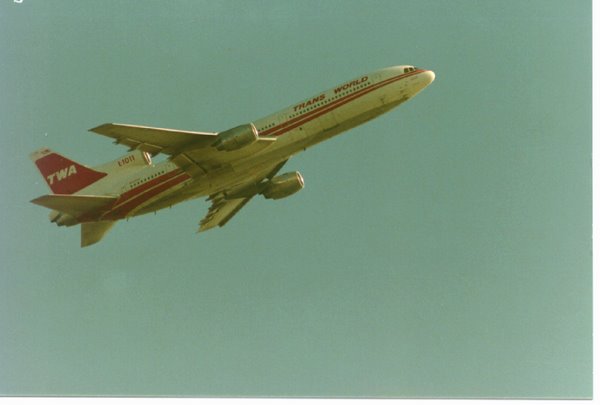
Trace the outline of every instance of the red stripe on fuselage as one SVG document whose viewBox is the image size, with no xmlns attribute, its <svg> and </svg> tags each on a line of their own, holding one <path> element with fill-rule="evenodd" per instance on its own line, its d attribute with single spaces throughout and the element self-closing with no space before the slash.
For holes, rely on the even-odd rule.
<svg viewBox="0 0 600 405">
<path fill-rule="evenodd" d="M 122 194 L 107 213 L 100 219 L 122 219 L 133 210 L 157 195 L 189 179 L 189 175 L 179 169 L 175 169 Z M 324 105 L 314 110 L 307 112 L 282 123 L 259 134 L 261 136 L 280 136 L 296 128 L 367 94 L 383 87 L 387 85 L 411 76 L 424 72 L 426 70 L 415 70 L 415 71 L 402 74 L 382 81 L 340 98 L 332 100 L 329 104 Z M 85 220 L 98 220 L 89 215 L 85 215 L 85 219 L 80 217 L 81 222 L 85 222 Z M 96 218 L 101 214 L 99 213 L 94 213 Z"/>
<path fill-rule="evenodd" d="M 279 136 L 293 129 L 337 108 L 366 94 L 392 83 L 419 73 L 425 72 L 425 70 L 415 70 L 415 71 L 399 75 L 374 84 L 354 93 L 351 93 L 346 96 L 339 99 L 335 100 L 330 103 L 296 117 L 274 127 L 260 134 L 262 136 Z"/>
<path fill-rule="evenodd" d="M 135 198 L 145 193 L 149 190 L 160 185 L 173 178 L 183 173 L 180 169 L 175 169 L 164 174 L 156 178 L 142 184 L 120 195 L 116 201 L 111 206 L 104 210 L 100 211 L 88 212 L 77 219 L 81 222 L 98 221 L 98 220 L 112 218 L 117 216 L 114 212 L 120 212 L 122 206 L 128 203 Z M 143 196 L 146 199 L 151 197 Z M 115 219 L 121 219 L 120 218 L 113 218 Z M 144 200 L 139 203 L 143 203 Z"/>
<path fill-rule="evenodd" d="M 144 183 L 139 186 L 128 191 L 122 194 L 119 198 L 115 203 L 114 208 L 122 204 L 131 198 L 134 197 L 148 189 L 153 187 L 183 172 L 179 169 L 175 169 L 147 182 Z"/>
<path fill-rule="evenodd" d="M 138 189 L 144 188 L 135 196 L 131 197 L 119 204 L 115 204 L 112 210 L 104 216 L 103 219 L 120 219 L 124 217 L 133 210 L 157 195 L 189 179 L 190 177 L 187 173 L 176 170 L 173 172 L 179 172 L 179 175 L 166 177 L 163 181 L 153 187 L 138 187 Z"/>
</svg>

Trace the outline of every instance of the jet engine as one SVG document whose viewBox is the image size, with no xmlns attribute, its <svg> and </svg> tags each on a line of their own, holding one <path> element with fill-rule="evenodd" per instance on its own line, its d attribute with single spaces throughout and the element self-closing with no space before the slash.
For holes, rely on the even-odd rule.
<svg viewBox="0 0 600 405">
<path fill-rule="evenodd" d="M 294 172 L 286 173 L 275 177 L 268 182 L 265 189 L 261 193 L 266 199 L 279 199 L 287 197 L 301 190 L 304 186 L 304 180 L 301 174 L 298 171 Z"/>
<path fill-rule="evenodd" d="M 218 134 L 216 142 L 212 145 L 219 151 L 234 151 L 258 141 L 258 132 L 255 126 L 251 123 L 248 124 L 241 125 L 225 131 Z"/>
</svg>

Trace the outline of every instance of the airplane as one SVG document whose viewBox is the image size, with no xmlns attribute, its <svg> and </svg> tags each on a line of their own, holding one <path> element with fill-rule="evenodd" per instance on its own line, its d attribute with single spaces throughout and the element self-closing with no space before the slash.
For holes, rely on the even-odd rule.
<svg viewBox="0 0 600 405">
<path fill-rule="evenodd" d="M 33 199 L 32 203 L 51 209 L 49 220 L 59 226 L 70 226 L 81 224 L 81 248 L 99 242 L 117 221 L 157 211 L 187 200 L 204 196 L 212 203 L 206 216 L 201 220 L 198 232 L 224 226 L 234 215 L 256 195 L 275 200 L 290 196 L 304 187 L 304 179 L 298 171 L 277 175 L 290 158 L 303 150 L 368 121 L 398 106 L 413 97 L 435 80 L 435 72 L 408 65 L 400 65 L 381 69 L 343 83 L 266 117 L 220 132 L 202 132 L 113 123 L 107 123 L 88 130 L 113 139 L 114 143 L 127 146 L 130 152 L 116 160 L 94 167 L 85 166 L 46 148 L 39 149 L 30 156 L 53 193 Z M 151 158 L 161 152 L 169 158 L 154 165 Z"/>
</svg>

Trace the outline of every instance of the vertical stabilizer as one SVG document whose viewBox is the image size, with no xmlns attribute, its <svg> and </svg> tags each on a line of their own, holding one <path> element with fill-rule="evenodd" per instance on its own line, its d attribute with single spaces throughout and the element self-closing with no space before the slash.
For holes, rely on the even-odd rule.
<svg viewBox="0 0 600 405">
<path fill-rule="evenodd" d="M 69 159 L 61 155 L 46 148 L 43 148 L 32 153 L 30 156 L 38 168 L 53 193 L 58 194 L 73 194 L 103 178 L 107 173 L 94 170 Z"/>
</svg>

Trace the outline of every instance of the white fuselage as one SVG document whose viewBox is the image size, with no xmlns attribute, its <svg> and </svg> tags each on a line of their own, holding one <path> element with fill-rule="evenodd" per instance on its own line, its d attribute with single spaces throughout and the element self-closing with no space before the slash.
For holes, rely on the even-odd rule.
<svg viewBox="0 0 600 405">
<path fill-rule="evenodd" d="M 253 122 L 261 137 L 277 137 L 277 141 L 247 158 L 242 159 L 221 170 L 192 177 L 170 161 L 154 164 L 131 165 L 129 170 L 130 161 L 124 164 L 124 170 L 117 176 L 111 176 L 92 185 L 84 191 L 91 194 L 99 193 L 119 195 L 119 199 L 113 208 L 100 219 L 119 219 L 155 211 L 188 199 L 210 195 L 235 186 L 246 179 L 249 172 L 263 170 L 287 159 L 305 149 L 376 117 L 408 100 L 432 82 L 435 76 L 432 71 L 416 69 L 409 66 L 395 66 L 364 75 L 309 98 L 280 111 Z M 142 159 L 141 152 L 132 152 L 133 161 Z"/>
</svg>

